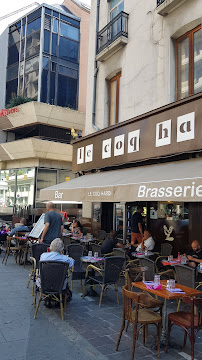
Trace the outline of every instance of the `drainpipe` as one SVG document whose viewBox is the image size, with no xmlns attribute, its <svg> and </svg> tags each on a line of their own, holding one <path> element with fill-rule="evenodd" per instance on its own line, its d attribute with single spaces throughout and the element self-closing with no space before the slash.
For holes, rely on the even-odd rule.
<svg viewBox="0 0 202 360">
<path fill-rule="evenodd" d="M 96 25 L 96 33 L 95 48 L 95 52 L 94 69 L 94 81 L 93 98 L 93 102 L 92 119 L 92 125 L 96 130 L 100 130 L 96 125 L 96 94 L 97 80 L 97 76 L 98 70 L 96 57 L 97 51 L 97 39 L 99 28 L 99 22 L 100 4 L 100 0 L 97 0 L 97 8 Z"/>
</svg>

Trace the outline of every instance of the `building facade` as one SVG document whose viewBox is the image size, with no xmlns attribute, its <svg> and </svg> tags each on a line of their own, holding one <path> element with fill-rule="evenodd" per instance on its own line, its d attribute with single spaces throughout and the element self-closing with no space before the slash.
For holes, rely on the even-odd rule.
<svg viewBox="0 0 202 360">
<path fill-rule="evenodd" d="M 85 69 L 80 66 L 80 59 L 83 54 L 80 50 L 80 30 L 81 18 L 75 15 L 65 5 L 53 7 L 44 5 L 37 8 L 11 25 L 3 35 L 2 39 L 7 59 L 6 83 L 4 90 L 5 94 L 1 101 L 1 107 L 4 108 L 9 102 L 13 95 L 19 95 L 37 101 L 74 109 L 79 109 L 79 111 L 85 111 L 86 97 L 86 80 L 83 75 Z M 89 29 L 86 25 L 86 31 L 82 36 L 82 41 L 88 42 L 88 33 Z M 86 18 L 89 18 L 89 10 L 85 9 Z M 75 4 L 75 9 L 80 8 L 78 4 Z M 7 34 L 9 40 L 5 41 Z M 81 89 L 82 82 L 85 87 Z M 5 63 L 5 54 L 3 62 Z"/>
<path fill-rule="evenodd" d="M 157 245 L 167 241 L 173 245 L 174 253 L 187 250 L 192 240 L 198 239 L 202 245 L 202 230 L 201 226 L 202 214 L 202 165 L 201 161 L 202 149 L 201 113 L 202 89 L 202 35 L 201 20 L 202 14 L 201 1 L 171 0 L 132 1 L 128 0 L 98 0 L 92 2 L 90 29 L 90 40 L 88 68 L 88 84 L 86 122 L 86 137 L 76 141 L 73 147 L 73 171 L 81 176 L 65 184 L 42 191 L 42 198 L 53 196 L 55 191 L 60 192 L 62 198 L 83 199 L 83 221 L 90 223 L 94 233 L 101 228 L 108 232 L 113 228 L 119 231 L 119 237 L 130 239 L 131 229 L 131 217 L 139 203 L 144 207 L 146 226 L 151 229 Z"/>
</svg>

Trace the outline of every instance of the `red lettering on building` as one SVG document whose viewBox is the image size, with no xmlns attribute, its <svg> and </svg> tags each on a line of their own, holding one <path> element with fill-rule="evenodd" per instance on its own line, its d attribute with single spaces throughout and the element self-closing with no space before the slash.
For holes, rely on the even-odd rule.
<svg viewBox="0 0 202 360">
<path fill-rule="evenodd" d="M 19 112 L 19 107 L 15 107 L 15 108 L 8 109 L 4 109 L 0 110 L 0 117 L 10 115 L 8 114 L 12 114 L 18 112 Z"/>
</svg>

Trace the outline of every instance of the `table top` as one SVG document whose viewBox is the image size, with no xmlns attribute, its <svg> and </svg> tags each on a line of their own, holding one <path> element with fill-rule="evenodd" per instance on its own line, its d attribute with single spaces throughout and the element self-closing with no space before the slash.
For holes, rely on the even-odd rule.
<svg viewBox="0 0 202 360">
<path fill-rule="evenodd" d="M 150 251 L 149 250 L 147 255 L 145 255 L 145 253 L 136 252 L 132 252 L 132 256 L 139 258 L 144 258 L 149 256 L 154 255 L 154 253 Z"/>
<path fill-rule="evenodd" d="M 82 258 L 81 256 L 81 261 L 85 262 L 94 263 L 100 262 L 104 261 L 104 258 L 100 257 L 97 258 L 89 256 L 83 256 Z"/>
<path fill-rule="evenodd" d="M 202 292 L 198 290 L 193 289 L 179 284 L 177 282 L 175 285 L 176 288 L 180 288 L 186 294 L 180 293 L 173 293 L 169 292 L 166 288 L 167 282 L 167 280 L 161 280 L 160 282 L 162 286 L 162 290 L 147 289 L 146 285 L 142 282 L 134 282 L 131 284 L 135 287 L 140 289 L 154 294 L 158 296 L 168 300 L 181 298 L 186 295 L 191 296 L 201 296 L 202 294 Z"/>
</svg>

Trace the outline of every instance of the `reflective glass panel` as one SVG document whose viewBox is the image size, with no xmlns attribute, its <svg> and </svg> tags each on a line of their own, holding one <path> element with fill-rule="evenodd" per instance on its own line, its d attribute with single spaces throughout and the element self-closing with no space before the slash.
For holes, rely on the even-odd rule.
<svg viewBox="0 0 202 360">
<path fill-rule="evenodd" d="M 15 43 L 20 41 L 20 29 L 17 30 L 9 34 L 9 46 L 13 45 Z"/>
<path fill-rule="evenodd" d="M 50 89 L 49 98 L 49 102 L 52 106 L 55 102 L 55 76 L 56 76 L 55 72 L 50 72 Z"/>
<path fill-rule="evenodd" d="M 79 43 L 78 43 L 62 37 L 60 37 L 59 50 L 59 57 L 64 59 L 76 62 L 78 62 L 78 55 L 79 47 Z"/>
<path fill-rule="evenodd" d="M 19 55 L 20 43 L 18 43 L 8 48 L 8 66 L 15 63 L 19 61 Z"/>
<path fill-rule="evenodd" d="M 60 15 L 60 19 L 68 22 L 69 23 L 70 23 L 75 26 L 78 27 L 80 26 L 80 22 L 71 18 L 68 17 L 61 14 Z"/>
<path fill-rule="evenodd" d="M 34 194 L 34 185 L 35 173 L 35 169 L 33 168 L 31 169 L 21 169 L 17 170 L 17 178 L 16 197 L 16 204 L 18 205 L 25 206 L 29 205 L 33 206 Z"/>
<path fill-rule="evenodd" d="M 58 33 L 58 20 L 54 18 L 52 19 L 53 25 L 53 32 Z"/>
<path fill-rule="evenodd" d="M 54 11 L 53 12 L 53 16 L 57 17 L 58 18 L 59 17 L 59 13 Z"/>
<path fill-rule="evenodd" d="M 44 52 L 45 52 L 49 53 L 50 41 L 50 31 L 46 30 L 44 30 Z"/>
<path fill-rule="evenodd" d="M 23 77 L 20 77 L 19 82 L 19 95 L 22 96 L 23 96 Z"/>
<path fill-rule="evenodd" d="M 71 69 L 63 66 L 59 66 L 59 70 L 58 72 L 63 75 L 65 75 L 69 77 L 77 79 L 78 78 L 78 74 L 77 70 Z"/>
<path fill-rule="evenodd" d="M 57 47 L 58 35 L 56 34 L 52 34 L 52 54 L 56 56 L 57 56 Z"/>
<path fill-rule="evenodd" d="M 17 64 L 13 66 L 12 66 L 7 69 L 7 81 L 9 81 L 18 77 L 18 64 Z"/>
<path fill-rule="evenodd" d="M 52 186 L 57 184 L 57 170 L 45 169 L 40 168 L 38 169 L 37 182 L 37 190 L 36 199 L 39 201 L 40 190 L 44 188 Z"/>
<path fill-rule="evenodd" d="M 178 99 L 186 98 L 189 94 L 189 38 L 185 38 L 185 39 L 178 43 Z"/>
<path fill-rule="evenodd" d="M 33 58 L 29 60 L 26 61 L 25 66 L 25 73 L 31 72 L 35 70 L 39 69 L 39 57 L 34 57 L 36 58 Z"/>
<path fill-rule="evenodd" d="M 109 124 L 110 126 L 115 124 L 116 122 L 116 97 L 117 85 L 117 81 L 116 79 L 112 81 L 110 81 L 110 119 Z"/>
<path fill-rule="evenodd" d="M 5 212 L 5 208 L 8 207 L 12 208 L 14 206 L 15 192 L 15 170 L 2 170 L 0 173 L 0 190 L 1 188 L 0 197 L 0 208 L 1 206 L 4 210 Z"/>
<path fill-rule="evenodd" d="M 60 33 L 61 35 L 69 38 L 73 40 L 79 41 L 79 29 L 72 26 L 68 24 L 61 22 L 60 25 Z"/>
<path fill-rule="evenodd" d="M 45 14 L 51 14 L 51 10 L 47 8 L 45 8 Z"/>
<path fill-rule="evenodd" d="M 36 11 L 30 14 L 29 14 L 27 18 L 28 18 L 28 21 L 30 21 L 35 18 L 41 15 L 41 8 Z"/>
<path fill-rule="evenodd" d="M 197 93 L 202 91 L 202 29 L 201 29 L 194 33 L 194 93 Z"/>
<path fill-rule="evenodd" d="M 73 79 L 70 78 L 59 74 L 58 77 L 58 81 L 57 100 L 57 105 L 60 106 L 72 108 L 76 109 L 77 99 L 77 80 Z"/>
<path fill-rule="evenodd" d="M 31 35 L 32 33 L 40 30 L 41 26 L 41 18 L 38 18 L 28 24 L 27 27 L 27 35 Z"/>
<path fill-rule="evenodd" d="M 25 89 L 24 91 L 25 97 L 28 97 L 33 99 L 37 99 L 38 91 L 38 77 L 39 71 L 37 70 L 35 71 L 25 75 Z"/>
<path fill-rule="evenodd" d="M 47 103 L 45 102 L 47 102 L 48 80 L 48 71 L 44 69 L 43 69 L 42 73 L 41 84 L 41 102 Z"/>
<path fill-rule="evenodd" d="M 25 59 L 24 58 L 24 49 L 25 45 L 25 41 L 24 38 L 21 42 L 21 60 Z"/>
<path fill-rule="evenodd" d="M 17 96 L 18 81 L 17 77 L 16 79 L 12 80 L 8 82 L 7 81 L 6 88 L 6 104 L 8 104 L 12 97 L 12 94 L 15 94 Z"/>
<path fill-rule="evenodd" d="M 49 58 L 45 57 L 43 57 L 43 69 L 48 70 L 49 68 Z"/>
<path fill-rule="evenodd" d="M 38 32 L 33 34 L 27 38 L 26 55 L 26 57 L 28 57 L 39 54 L 40 48 L 40 32 Z"/>
</svg>

